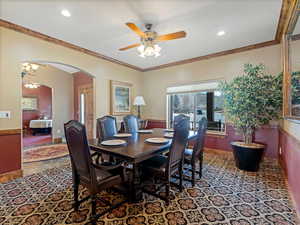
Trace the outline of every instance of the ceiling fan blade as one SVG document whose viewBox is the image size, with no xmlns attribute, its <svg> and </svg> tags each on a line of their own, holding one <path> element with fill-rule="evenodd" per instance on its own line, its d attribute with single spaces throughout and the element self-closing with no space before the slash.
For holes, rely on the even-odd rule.
<svg viewBox="0 0 300 225">
<path fill-rule="evenodd" d="M 133 44 L 126 47 L 122 48 L 119 49 L 119 51 L 129 50 L 128 49 L 140 46 L 142 44 Z"/>
<path fill-rule="evenodd" d="M 126 23 L 127 26 L 137 34 L 142 37 L 145 36 L 145 33 L 133 23 Z"/>
<path fill-rule="evenodd" d="M 186 32 L 184 31 L 181 31 L 177 32 L 164 35 L 159 36 L 157 37 L 157 41 L 166 41 L 176 39 L 182 38 L 186 37 Z"/>
</svg>

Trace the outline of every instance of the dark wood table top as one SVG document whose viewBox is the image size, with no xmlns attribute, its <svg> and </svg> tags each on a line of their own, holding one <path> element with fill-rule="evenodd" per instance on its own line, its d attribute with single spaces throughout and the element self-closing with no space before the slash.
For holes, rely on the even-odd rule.
<svg viewBox="0 0 300 225">
<path fill-rule="evenodd" d="M 111 146 L 101 145 L 101 142 L 99 142 L 99 139 L 91 139 L 88 141 L 91 149 L 95 151 L 98 151 L 123 158 L 124 158 L 133 162 L 139 162 L 151 157 L 154 155 L 167 150 L 170 147 L 172 138 L 167 144 L 152 144 L 145 141 L 148 138 L 159 137 L 163 137 L 166 132 L 162 129 L 154 128 L 152 133 L 134 133 L 131 137 L 121 138 L 114 138 L 117 139 L 122 139 L 128 142 L 124 145 L 118 146 Z M 192 139 L 197 133 L 191 130 L 189 134 L 189 139 Z"/>
</svg>

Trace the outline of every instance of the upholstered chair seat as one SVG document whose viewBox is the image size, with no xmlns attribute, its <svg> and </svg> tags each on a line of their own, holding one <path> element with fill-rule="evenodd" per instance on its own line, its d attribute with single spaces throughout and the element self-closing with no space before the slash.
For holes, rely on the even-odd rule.
<svg viewBox="0 0 300 225">
<path fill-rule="evenodd" d="M 192 160 L 193 150 L 194 149 L 190 149 L 189 148 L 185 149 L 184 155 L 185 159 L 185 161 L 191 161 Z"/>
<path fill-rule="evenodd" d="M 159 174 L 165 175 L 166 169 L 166 165 L 168 161 L 168 157 L 167 157 L 163 155 L 157 155 L 143 162 L 143 167 L 145 172 L 147 173 L 154 174 L 152 173 Z"/>
</svg>

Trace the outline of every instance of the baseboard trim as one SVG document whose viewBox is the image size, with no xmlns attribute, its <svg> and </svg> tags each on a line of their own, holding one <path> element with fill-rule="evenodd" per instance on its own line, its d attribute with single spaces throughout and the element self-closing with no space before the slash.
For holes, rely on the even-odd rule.
<svg viewBox="0 0 300 225">
<path fill-rule="evenodd" d="M 297 221 L 300 225 L 300 212 L 297 207 L 297 202 L 294 197 L 292 193 L 288 179 L 288 175 L 285 172 L 285 170 L 283 173 L 285 183 L 288 190 L 288 193 L 294 207 L 296 212 L 297 217 Z M 279 163 L 281 167 L 283 166 Z M 284 169 L 283 167 L 282 170 L 284 170 Z"/>
<path fill-rule="evenodd" d="M 53 141 L 55 144 L 59 144 L 62 143 L 62 138 L 61 137 L 59 138 L 54 138 Z"/>
<path fill-rule="evenodd" d="M 0 183 L 4 183 L 9 181 L 23 176 L 23 171 L 21 170 L 17 170 L 9 172 L 1 174 L 0 175 Z"/>
<path fill-rule="evenodd" d="M 0 130 L 0 136 L 14 135 L 21 134 L 22 130 L 20 129 L 7 129 L 5 130 Z"/>
<path fill-rule="evenodd" d="M 225 153 L 225 155 L 232 154 L 232 151 L 224 150 L 220 149 L 208 148 L 204 147 L 204 152 L 215 154 L 220 154 L 224 155 Z"/>
</svg>

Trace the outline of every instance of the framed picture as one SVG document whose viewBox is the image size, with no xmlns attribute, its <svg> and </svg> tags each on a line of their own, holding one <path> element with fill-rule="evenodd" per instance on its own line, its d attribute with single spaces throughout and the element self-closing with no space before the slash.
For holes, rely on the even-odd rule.
<svg viewBox="0 0 300 225">
<path fill-rule="evenodd" d="M 132 84 L 124 82 L 115 81 L 111 81 L 111 114 L 114 115 L 121 115 L 130 114 L 132 110 L 131 104 L 132 98 Z"/>
<path fill-rule="evenodd" d="M 22 110 L 38 110 L 38 98 L 36 97 L 23 97 L 22 100 Z"/>
</svg>

